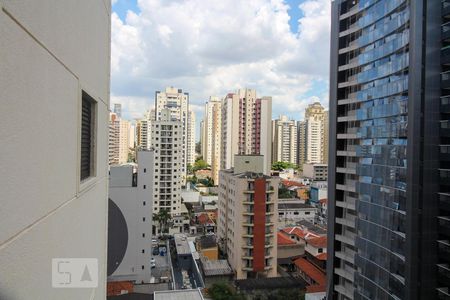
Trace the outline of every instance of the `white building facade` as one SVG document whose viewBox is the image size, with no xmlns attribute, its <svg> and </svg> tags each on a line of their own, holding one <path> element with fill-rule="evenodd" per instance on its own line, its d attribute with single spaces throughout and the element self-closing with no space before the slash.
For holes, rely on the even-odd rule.
<svg viewBox="0 0 450 300">
<path fill-rule="evenodd" d="M 203 158 L 211 167 L 212 178 L 217 186 L 218 183 L 218 175 L 220 168 L 220 159 L 222 144 L 221 133 L 222 117 L 222 104 L 221 100 L 217 97 L 210 97 L 209 101 L 205 105 L 204 119 L 202 123 L 203 124 L 202 139 L 202 154 Z"/>
<path fill-rule="evenodd" d="M 170 212 L 172 216 L 181 215 L 181 195 L 180 197 L 182 182 L 185 174 L 182 169 L 184 157 L 183 154 L 183 129 L 181 121 L 172 120 L 169 109 L 162 109 L 160 119 L 151 123 L 151 146 L 155 151 L 154 169 L 153 196 L 153 213 L 157 213 L 163 209 Z"/>
<path fill-rule="evenodd" d="M 2 170 L 0 184 L 1 195 L 0 228 L 0 299 L 63 299 L 67 300 L 94 299 L 102 300 L 106 298 L 107 207 L 108 181 L 108 136 L 110 64 L 110 27 L 111 9 L 109 1 L 96 0 L 62 1 L 0 1 L 0 86 L 2 106 L 0 113 L 0 165 Z M 52 288 L 52 260 L 56 258 L 90 258 L 98 260 L 98 268 L 88 270 L 98 274 L 98 285 L 87 288 Z"/>
<path fill-rule="evenodd" d="M 136 283 L 149 283 L 151 275 L 151 267 L 150 263 L 152 244 L 152 189 L 154 177 L 154 161 L 155 151 L 137 151 L 137 169 L 132 165 L 112 166 L 110 170 L 109 199 L 109 219 L 108 252 L 108 281 L 132 281 Z"/>
<path fill-rule="evenodd" d="M 281 115 L 277 120 L 273 120 L 272 123 L 273 127 L 272 131 L 273 135 L 272 144 L 272 156 L 273 154 L 272 162 L 282 161 L 284 162 L 288 162 L 293 164 L 297 164 L 297 131 L 296 122 L 293 120 L 289 120 L 287 116 Z"/>
</svg>

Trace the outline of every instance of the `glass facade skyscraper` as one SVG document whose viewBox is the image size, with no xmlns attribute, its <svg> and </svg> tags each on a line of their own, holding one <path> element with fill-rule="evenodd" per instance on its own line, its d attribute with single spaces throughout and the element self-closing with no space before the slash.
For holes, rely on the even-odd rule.
<svg viewBox="0 0 450 300">
<path fill-rule="evenodd" d="M 408 299 L 435 298 L 450 299 L 448 289 L 450 282 L 450 217 L 450 145 L 449 125 L 450 73 L 446 73 L 450 68 L 450 22 L 446 39 L 446 24 L 450 19 L 450 1 L 429 0 L 334 0 L 332 4 L 330 103 L 329 211 L 328 280 L 328 299 Z"/>
</svg>

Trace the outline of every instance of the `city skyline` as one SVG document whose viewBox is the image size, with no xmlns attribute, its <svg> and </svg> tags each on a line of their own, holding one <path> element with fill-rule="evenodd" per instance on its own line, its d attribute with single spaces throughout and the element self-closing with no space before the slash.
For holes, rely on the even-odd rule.
<svg viewBox="0 0 450 300">
<path fill-rule="evenodd" d="M 113 1 L 112 12 L 112 46 L 111 103 L 121 103 L 123 108 L 123 118 L 130 120 L 140 118 L 142 113 L 154 104 L 154 91 L 163 89 L 168 86 L 176 86 L 190 93 L 191 107 L 196 113 L 197 141 L 199 136 L 199 128 L 203 106 L 210 96 L 224 97 L 229 90 L 236 90 L 240 88 L 250 88 L 258 90 L 260 94 L 271 95 L 274 102 L 273 118 L 281 114 L 296 119 L 301 118 L 307 105 L 318 100 L 328 108 L 329 0 L 304 0 L 274 1 L 256 0 L 243 3 L 230 1 L 220 4 L 215 1 L 202 2 L 190 1 L 186 3 L 172 2 L 163 5 L 156 2 L 159 17 L 150 12 L 153 8 L 147 3 L 128 0 Z M 220 36 L 231 41 L 223 47 L 209 47 L 204 40 L 192 31 L 191 21 L 199 24 L 199 29 L 207 36 Z M 218 22 L 217 19 L 237 19 L 242 18 L 251 30 L 241 33 Z M 178 20 L 171 22 L 160 18 L 176 8 L 182 8 L 177 10 Z M 188 59 L 176 49 L 180 46 L 190 49 L 192 60 Z M 265 22 L 276 22 L 276 30 L 262 26 Z M 209 8 L 195 9 L 200 5 L 207 5 Z M 241 7 L 239 15 L 231 12 Z M 188 23 L 185 17 L 189 12 L 191 18 Z M 249 51 L 253 52 L 252 56 L 242 54 Z M 151 56 L 154 51 L 158 51 L 157 55 Z M 220 8 L 221 18 L 217 16 Z M 146 26 L 150 22 L 155 26 Z M 320 60 L 323 64 L 315 64 Z M 184 36 L 190 36 L 189 41 Z M 156 77 L 153 72 L 159 72 Z"/>
</svg>

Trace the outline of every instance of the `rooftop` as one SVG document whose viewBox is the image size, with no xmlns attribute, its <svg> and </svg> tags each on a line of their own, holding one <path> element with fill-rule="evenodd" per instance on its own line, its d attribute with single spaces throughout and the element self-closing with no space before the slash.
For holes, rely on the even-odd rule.
<svg viewBox="0 0 450 300">
<path fill-rule="evenodd" d="M 316 225 L 306 220 L 302 220 L 296 223 L 309 231 L 319 235 L 326 235 L 327 233 L 327 232 L 326 228 Z"/>
<path fill-rule="evenodd" d="M 282 232 L 278 232 L 277 235 L 277 242 L 278 246 L 291 245 L 297 244 L 296 243 L 284 234 Z"/>
<path fill-rule="evenodd" d="M 317 235 L 302 228 L 297 226 L 294 227 L 289 227 L 282 229 L 282 231 L 290 235 L 294 235 L 302 239 L 306 240 L 307 239 L 320 237 Z"/>
<path fill-rule="evenodd" d="M 294 261 L 294 263 L 298 268 L 300 270 L 319 285 L 325 286 L 326 282 L 326 275 L 317 267 L 304 258 L 299 258 Z"/>
<path fill-rule="evenodd" d="M 310 205 L 298 202 L 279 202 L 278 205 L 278 209 L 310 209 L 315 210 L 315 207 L 314 207 Z"/>
<path fill-rule="evenodd" d="M 298 187 L 304 187 L 305 185 L 299 182 L 290 180 L 282 180 L 281 182 L 284 186 L 289 187 L 295 186 Z"/>
<path fill-rule="evenodd" d="M 320 254 L 319 254 L 315 256 L 318 260 L 325 261 L 327 260 L 327 253 L 322 253 Z"/>
<path fill-rule="evenodd" d="M 233 271 L 226 260 L 210 260 L 206 257 L 201 255 L 200 259 L 202 268 L 205 276 L 212 276 L 229 275 L 233 275 L 234 273 Z"/>
<path fill-rule="evenodd" d="M 174 234 L 174 239 L 176 247 L 177 254 L 180 255 L 187 255 L 191 254 L 191 252 L 186 235 L 182 234 Z"/>
<path fill-rule="evenodd" d="M 204 299 L 200 289 L 192 289 L 190 290 L 184 290 L 162 291 L 155 291 L 154 294 L 154 300 L 202 300 Z"/>
<path fill-rule="evenodd" d="M 217 246 L 217 244 L 216 239 L 214 235 L 208 235 L 204 236 L 201 236 L 198 241 L 198 244 L 199 242 L 201 248 L 204 249 L 211 248 Z"/>
<path fill-rule="evenodd" d="M 327 236 L 322 236 L 320 237 L 312 238 L 307 240 L 307 244 L 308 244 L 316 248 L 326 248 L 327 246 Z"/>
</svg>

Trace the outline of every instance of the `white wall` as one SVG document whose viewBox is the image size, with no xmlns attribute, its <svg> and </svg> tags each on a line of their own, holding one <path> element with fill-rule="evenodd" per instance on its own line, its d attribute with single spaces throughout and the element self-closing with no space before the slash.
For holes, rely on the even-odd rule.
<svg viewBox="0 0 450 300">
<path fill-rule="evenodd" d="M 59 1 L 22 1 L 0 0 L 0 87 L 1 95 L 0 124 L 0 167 L 1 171 L 0 248 L 0 299 L 7 299 L 44 299 L 105 299 L 107 207 L 108 126 L 110 46 L 110 2 L 105 0 Z M 90 289 L 53 289 L 51 283 L 51 259 L 78 257 L 99 258 L 99 287 Z M 97 101 L 97 114 L 95 164 L 96 175 L 80 185 L 79 167 L 81 112 L 81 93 L 83 89 Z"/>
</svg>

